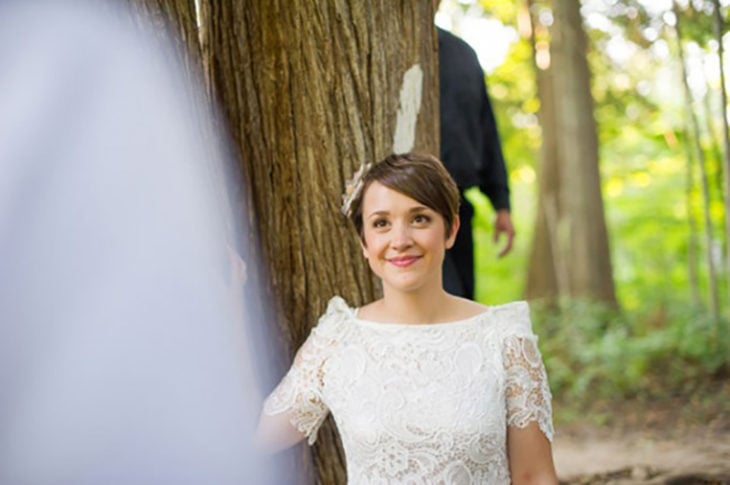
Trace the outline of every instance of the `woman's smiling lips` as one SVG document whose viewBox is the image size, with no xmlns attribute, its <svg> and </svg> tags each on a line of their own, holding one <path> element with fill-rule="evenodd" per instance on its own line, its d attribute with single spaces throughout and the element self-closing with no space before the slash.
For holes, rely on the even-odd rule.
<svg viewBox="0 0 730 485">
<path fill-rule="evenodd" d="M 388 262 L 398 267 L 405 267 L 409 266 L 419 260 L 421 256 L 401 256 L 399 257 L 391 258 L 387 259 Z"/>
</svg>

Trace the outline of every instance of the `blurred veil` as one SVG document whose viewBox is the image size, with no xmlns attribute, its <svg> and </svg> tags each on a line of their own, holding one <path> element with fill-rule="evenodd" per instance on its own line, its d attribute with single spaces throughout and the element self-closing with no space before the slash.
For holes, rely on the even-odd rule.
<svg viewBox="0 0 730 485">
<path fill-rule="evenodd" d="M 234 230 L 244 218 L 221 201 L 226 175 L 225 143 L 201 134 L 212 133 L 213 118 L 192 115 L 199 93 L 188 85 L 170 50 L 128 22 L 129 14 L 100 3 L 7 1 L 0 3 L 0 483 L 53 484 L 145 483 L 200 484 L 258 483 L 262 472 L 248 444 L 259 406 L 248 339 L 231 262 L 243 237 Z"/>
</svg>

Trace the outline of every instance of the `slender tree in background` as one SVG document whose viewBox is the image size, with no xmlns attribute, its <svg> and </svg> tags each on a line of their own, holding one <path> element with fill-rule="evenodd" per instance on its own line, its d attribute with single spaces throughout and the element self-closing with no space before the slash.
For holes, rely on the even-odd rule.
<svg viewBox="0 0 730 485">
<path fill-rule="evenodd" d="M 711 194 L 715 194 L 724 199 L 722 195 L 724 192 L 724 162 L 719 137 L 717 133 L 716 112 L 713 108 L 712 103 L 716 94 L 712 87 L 711 83 L 707 82 L 707 89 L 701 98 L 701 111 L 698 116 L 704 123 L 704 130 L 706 141 L 706 147 L 707 157 L 711 160 L 708 163 L 708 174 L 712 180 L 709 185 Z M 718 267 L 718 278 L 721 272 L 728 272 L 723 261 L 722 267 Z M 724 220 L 718 225 L 724 229 Z M 722 239 L 724 248 L 726 243 L 723 235 Z M 714 199 L 715 195 L 711 195 L 711 199 Z"/>
<path fill-rule="evenodd" d="M 436 43 L 431 2 L 392 1 L 366 2 L 308 2 L 301 0 L 278 0 L 214 1 L 202 0 L 204 42 L 212 86 L 223 107 L 253 198 L 252 215 L 259 223 L 265 264 L 272 281 L 269 297 L 279 311 L 275 323 L 291 351 L 299 347 L 332 295 L 339 294 L 357 306 L 375 297 L 380 292 L 369 272 L 357 239 L 338 210 L 345 183 L 361 163 L 374 161 L 393 151 L 398 112 L 405 111 L 424 95 L 415 127 L 415 149 L 436 153 L 438 134 Z M 313 454 L 318 483 L 345 483 L 344 458 L 331 420 L 321 431 Z M 423 82 L 403 87 L 405 73 L 416 65 L 423 76 Z"/>
<path fill-rule="evenodd" d="M 698 255 L 700 250 L 699 246 L 699 230 L 693 206 L 693 196 L 695 184 L 693 156 L 691 147 L 688 143 L 684 143 L 685 152 L 685 205 L 689 232 L 687 243 L 688 280 L 693 304 L 697 308 L 701 306 L 699 268 Z M 688 141 L 691 137 L 688 129 L 685 125 L 684 132 L 684 139 Z"/>
<path fill-rule="evenodd" d="M 549 33 L 546 26 L 542 25 L 537 18 L 539 6 L 532 0 L 528 0 L 528 8 L 531 13 L 531 22 L 530 37 L 536 77 L 538 98 L 542 101 L 538 115 L 542 129 L 541 160 L 539 168 L 539 201 L 536 213 L 535 232 L 528 270 L 527 298 L 542 298 L 553 302 L 561 295 L 568 294 L 568 285 L 567 270 L 557 243 L 557 226 L 559 210 L 559 198 L 560 186 L 554 100 L 552 96 L 552 79 L 548 72 L 550 64 L 549 41 Z"/>
<path fill-rule="evenodd" d="M 725 250 L 728 246 L 726 222 L 728 215 L 723 209 L 724 217 L 721 221 L 713 218 L 711 214 L 714 201 L 722 199 L 724 208 L 725 197 L 724 180 L 726 176 L 725 165 L 716 128 L 716 121 L 711 103 L 715 93 L 710 83 L 707 83 L 707 89 L 702 98 L 702 111 L 698 118 L 704 121 L 704 136 L 706 140 L 703 154 L 706 160 L 706 170 L 708 177 L 709 208 L 708 216 L 712 222 L 712 262 L 715 267 L 715 277 L 718 297 L 718 318 L 722 311 L 722 288 L 723 276 L 727 275 L 730 268 L 728 258 Z M 730 286 L 725 285 L 729 291 Z"/>
<path fill-rule="evenodd" d="M 728 103 L 724 62 L 724 46 L 723 41 L 724 25 L 724 21 L 719 0 L 713 0 L 714 11 L 713 16 L 714 33 L 718 46 L 718 60 L 720 71 L 721 118 L 723 149 L 722 151 L 724 164 L 724 196 L 725 218 L 725 241 L 726 245 L 725 249 L 726 261 L 730 258 L 730 128 L 727 115 Z M 730 271 L 730 263 L 726 263 L 726 270 Z M 730 281 L 730 272 L 726 276 Z M 730 283 L 727 288 L 730 292 Z"/>
<path fill-rule="evenodd" d="M 526 290 L 527 298 L 551 298 L 555 296 L 594 300 L 616 305 L 610 253 L 604 215 L 598 159 L 598 145 L 596 125 L 593 115 L 593 100 L 590 88 L 590 74 L 586 58 L 587 44 L 580 13 L 580 3 L 573 0 L 553 0 L 550 5 L 554 22 L 549 28 L 549 65 L 543 64 L 537 58 L 539 93 L 541 103 L 540 122 L 543 132 L 543 145 L 540 189 L 538 207 L 539 216 L 534 237 Z M 557 289 L 549 287 L 550 283 L 557 284 Z M 542 79 L 541 68 L 548 79 Z M 549 273 L 556 275 L 551 278 L 544 278 Z"/>
<path fill-rule="evenodd" d="M 713 229 L 710 214 L 710 193 L 706 159 L 701 145 L 699 124 L 692 102 L 693 97 L 689 84 L 687 66 L 682 41 L 681 12 L 676 0 L 673 4 L 678 54 L 682 70 L 682 77 L 687 113 L 689 117 L 689 130 L 694 154 L 693 158 L 699 168 L 703 205 L 703 214 L 705 241 L 705 253 L 708 272 L 709 285 L 710 309 L 713 319 L 717 321 L 719 314 L 719 298 L 717 282 L 717 271 L 715 261 L 713 257 Z"/>
</svg>

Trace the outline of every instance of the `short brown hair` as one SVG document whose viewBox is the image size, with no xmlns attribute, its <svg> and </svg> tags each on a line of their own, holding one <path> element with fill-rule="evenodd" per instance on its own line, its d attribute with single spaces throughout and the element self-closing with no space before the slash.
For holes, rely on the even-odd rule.
<svg viewBox="0 0 730 485">
<path fill-rule="evenodd" d="M 357 196 L 353 199 L 349 213 L 349 217 L 362 240 L 364 236 L 363 230 L 362 205 L 365 193 L 371 184 L 376 181 L 381 184 L 413 199 L 439 213 L 445 219 L 446 237 L 450 235 L 459 207 L 459 192 L 456 184 L 439 159 L 431 155 L 415 153 L 392 154 L 372 166 L 363 177 L 362 188 Z"/>
</svg>

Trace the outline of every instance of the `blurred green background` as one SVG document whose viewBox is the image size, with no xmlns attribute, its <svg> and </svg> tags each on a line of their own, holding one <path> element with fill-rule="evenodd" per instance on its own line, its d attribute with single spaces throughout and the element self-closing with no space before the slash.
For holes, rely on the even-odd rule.
<svg viewBox="0 0 730 485">
<path fill-rule="evenodd" d="M 718 46 L 713 33 L 712 1 L 678 2 L 683 29 L 681 41 L 686 57 L 692 109 L 699 122 L 699 138 L 688 134 L 687 106 L 671 1 L 584 0 L 583 23 L 590 42 L 589 61 L 600 147 L 600 171 L 619 309 L 608 309 L 592 302 L 562 301 L 559 311 L 533 306 L 533 319 L 556 399 L 571 403 L 567 415 L 598 400 L 631 398 L 652 399 L 694 392 L 716 381 L 728 379 L 730 364 L 729 312 L 723 175 L 722 116 Z M 481 56 L 509 170 L 516 237 L 515 249 L 505 258 L 497 259 L 498 245 L 492 241 L 493 211 L 486 197 L 474 188 L 468 195 L 477 210 L 474 223 L 477 272 L 477 300 L 490 305 L 523 298 L 536 213 L 541 137 L 536 114 L 539 108 L 530 41 L 523 24 L 527 2 L 507 1 L 460 2 L 443 0 L 436 22 L 468 40 Z M 691 153 L 697 141 L 702 148 L 709 184 L 710 244 L 704 236 L 703 205 L 697 158 Z M 720 270 L 716 290 L 720 300 L 720 316 L 714 319 L 709 308 L 707 254 Z M 535 1 L 532 8 L 548 8 Z M 727 17 L 727 2 L 723 2 L 723 15 Z"/>
</svg>

